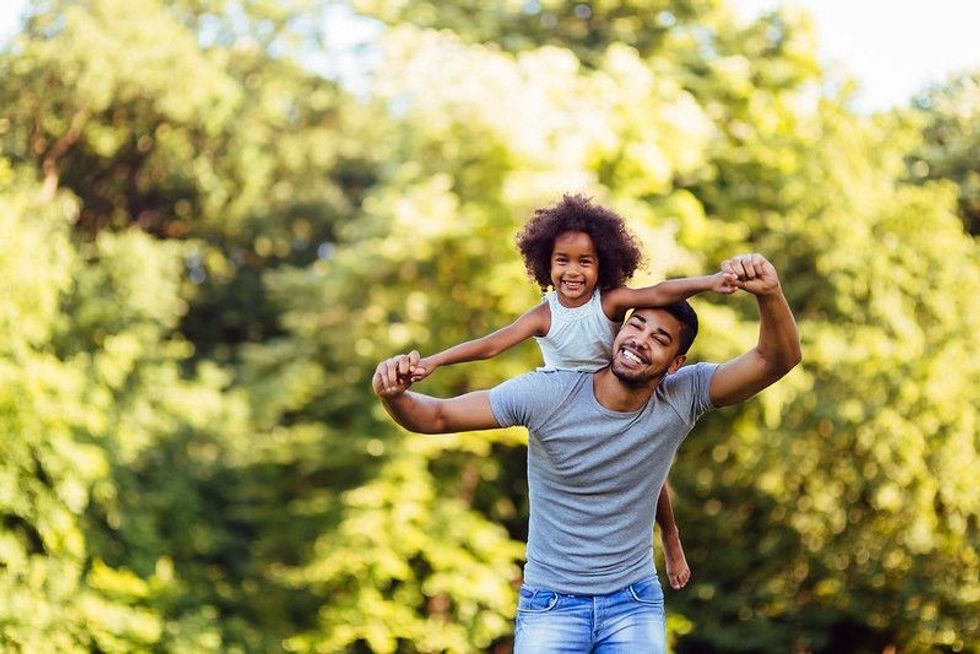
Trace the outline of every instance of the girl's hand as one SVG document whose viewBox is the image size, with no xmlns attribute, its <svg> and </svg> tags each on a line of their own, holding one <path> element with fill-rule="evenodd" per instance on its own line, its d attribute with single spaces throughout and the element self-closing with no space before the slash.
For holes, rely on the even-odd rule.
<svg viewBox="0 0 980 654">
<path fill-rule="evenodd" d="M 738 281 L 738 277 L 734 272 L 722 271 L 711 276 L 711 283 L 710 290 L 720 294 L 731 294 L 739 289 Z"/>
<path fill-rule="evenodd" d="M 413 369 L 411 375 L 411 381 L 414 383 L 420 381 L 428 376 L 435 371 L 438 366 L 433 360 L 432 357 L 426 357 L 419 360 Z"/>
</svg>

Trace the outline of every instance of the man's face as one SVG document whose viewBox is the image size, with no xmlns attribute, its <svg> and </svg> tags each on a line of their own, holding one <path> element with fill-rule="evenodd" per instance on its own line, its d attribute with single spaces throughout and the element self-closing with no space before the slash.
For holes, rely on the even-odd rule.
<svg viewBox="0 0 980 654">
<path fill-rule="evenodd" d="M 664 310 L 643 308 L 635 310 L 619 331 L 613 343 L 611 370 L 616 377 L 627 386 L 637 387 L 646 385 L 653 380 L 659 380 L 669 372 L 674 372 L 682 365 L 686 357 L 678 354 L 682 326 L 679 320 Z"/>
</svg>

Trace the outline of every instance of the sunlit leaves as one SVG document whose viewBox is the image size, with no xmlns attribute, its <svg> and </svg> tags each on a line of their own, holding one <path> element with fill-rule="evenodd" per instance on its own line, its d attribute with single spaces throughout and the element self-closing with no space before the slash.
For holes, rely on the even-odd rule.
<svg viewBox="0 0 980 654">
<path fill-rule="evenodd" d="M 736 251 L 761 251 L 774 259 L 801 326 L 805 364 L 746 406 L 712 413 L 681 449 L 672 477 L 680 526 L 695 576 L 690 589 L 667 596 L 668 626 L 679 649 L 778 651 L 967 649 L 980 633 L 977 542 L 978 275 L 976 249 L 953 213 L 969 209 L 976 95 L 968 77 L 929 93 L 912 112 L 856 117 L 820 69 L 811 20 L 789 7 L 742 24 L 718 1 L 354 3 L 388 23 L 372 32 L 381 64 L 364 74 L 357 99 L 295 58 L 317 46 L 321 0 L 221 2 L 96 1 L 35 4 L 25 31 L 0 60 L 4 162 L 0 164 L 0 292 L 0 616 L 6 640 L 24 651 L 480 651 L 509 639 L 527 515 L 524 433 L 517 429 L 422 439 L 395 428 L 368 389 L 378 359 L 414 347 L 426 353 L 502 327 L 540 299 L 513 247 L 513 236 L 531 212 L 566 191 L 583 191 L 624 213 L 651 260 L 634 282 L 707 272 Z M 695 299 L 703 323 L 694 358 L 723 361 L 753 346 L 757 334 L 755 305 L 742 294 Z M 417 389 L 441 396 L 487 387 L 539 364 L 533 343 L 489 361 L 440 369 Z"/>
<path fill-rule="evenodd" d="M 952 78 L 944 84 L 935 86 L 915 99 L 914 106 L 922 110 L 924 139 L 914 156 L 909 158 L 909 172 L 913 180 L 949 179 L 955 182 L 958 190 L 960 215 L 968 231 L 975 236 L 980 232 L 980 170 L 976 164 L 980 139 L 980 73 L 973 71 Z"/>
</svg>

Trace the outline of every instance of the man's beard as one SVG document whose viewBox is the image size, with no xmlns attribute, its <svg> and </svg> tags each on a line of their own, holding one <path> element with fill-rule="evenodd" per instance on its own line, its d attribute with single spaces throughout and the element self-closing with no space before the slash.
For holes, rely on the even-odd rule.
<svg viewBox="0 0 980 654">
<path fill-rule="evenodd" d="M 618 370 L 614 361 L 610 368 L 615 377 L 624 385 L 630 388 L 639 388 L 648 386 L 652 380 L 660 381 L 666 374 L 667 370 L 666 366 L 658 370 L 645 369 L 644 371 L 634 374 Z"/>
</svg>

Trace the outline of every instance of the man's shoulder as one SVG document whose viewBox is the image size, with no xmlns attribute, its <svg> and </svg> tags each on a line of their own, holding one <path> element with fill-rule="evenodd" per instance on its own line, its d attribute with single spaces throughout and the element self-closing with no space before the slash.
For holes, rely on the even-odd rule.
<svg viewBox="0 0 980 654">
<path fill-rule="evenodd" d="M 686 364 L 680 368 L 672 375 L 668 375 L 667 378 L 682 379 L 689 376 L 697 376 L 711 373 L 719 364 L 710 362 L 695 362 Z"/>
<path fill-rule="evenodd" d="M 719 364 L 703 362 L 698 362 L 685 365 L 673 373 L 666 375 L 659 385 L 658 392 L 662 395 L 670 397 L 687 396 L 701 387 L 705 387 L 710 384 L 710 379 Z"/>
<path fill-rule="evenodd" d="M 658 390 L 660 397 L 664 399 L 688 421 L 693 421 L 711 406 L 709 397 L 711 377 L 720 364 L 705 362 L 699 362 L 683 366 L 674 373 L 666 375 Z"/>
</svg>

